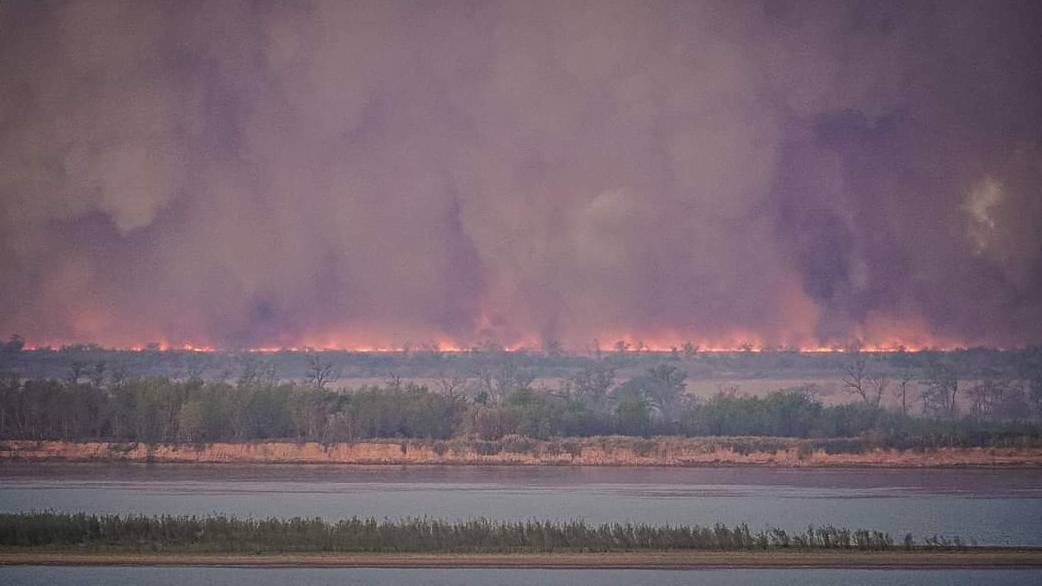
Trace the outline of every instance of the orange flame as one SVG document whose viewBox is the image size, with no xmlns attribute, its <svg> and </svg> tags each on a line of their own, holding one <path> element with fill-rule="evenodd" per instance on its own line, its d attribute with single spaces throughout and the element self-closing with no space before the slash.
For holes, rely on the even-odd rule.
<svg viewBox="0 0 1042 586">
<path fill-rule="evenodd" d="M 967 348 L 967 344 L 921 335 L 903 337 L 895 336 L 886 341 L 836 343 L 828 345 L 810 342 L 794 344 L 771 344 L 756 336 L 733 335 L 720 340 L 692 337 L 668 336 L 657 337 L 622 334 L 598 336 L 585 347 L 568 347 L 563 349 L 570 352 L 589 355 L 619 351 L 657 353 L 683 352 L 686 345 L 690 344 L 700 353 L 795 351 L 802 353 L 846 352 L 853 348 L 866 352 L 879 353 L 904 351 L 913 352 L 928 350 L 950 351 Z M 147 351 L 211 353 L 225 351 L 241 351 L 254 353 L 303 352 L 314 351 L 340 351 L 362 353 L 392 353 L 425 352 L 457 353 L 492 348 L 510 352 L 543 351 L 547 346 L 532 339 L 525 339 L 502 345 L 488 343 L 478 344 L 466 344 L 445 337 L 421 343 L 377 344 L 352 341 L 348 338 L 324 337 L 320 339 L 307 339 L 297 344 L 278 346 L 269 345 L 244 348 L 226 348 L 206 343 L 187 342 L 171 343 L 166 341 L 123 345 L 119 344 L 99 346 L 106 349 L 141 352 Z M 25 350 L 36 351 L 74 346 L 78 342 L 62 341 L 26 344 Z"/>
</svg>

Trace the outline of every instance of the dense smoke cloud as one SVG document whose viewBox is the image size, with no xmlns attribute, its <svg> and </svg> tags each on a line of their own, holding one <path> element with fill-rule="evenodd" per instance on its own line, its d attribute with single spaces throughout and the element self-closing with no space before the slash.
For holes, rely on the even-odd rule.
<svg viewBox="0 0 1042 586">
<path fill-rule="evenodd" d="M 1012 345 L 1042 341 L 1042 13 L 1035 2 L 312 2 L 89 2 L 0 2 L 0 332 L 22 332 L 33 342 L 87 340 L 125 346 L 156 340 L 224 346 L 330 345 L 384 346 L 433 341 L 527 343 L 554 340 L 577 349 L 618 339 L 814 345 L 849 340 Z"/>
</svg>

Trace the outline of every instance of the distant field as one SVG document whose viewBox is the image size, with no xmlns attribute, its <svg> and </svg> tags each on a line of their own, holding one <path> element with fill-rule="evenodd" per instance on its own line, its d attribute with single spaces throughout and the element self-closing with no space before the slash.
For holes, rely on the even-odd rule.
<svg viewBox="0 0 1042 586">
<path fill-rule="evenodd" d="M 845 391 L 840 376 L 825 377 L 783 378 L 770 377 L 762 378 L 724 378 L 690 379 L 687 382 L 688 393 L 699 398 L 708 398 L 719 392 L 734 388 L 739 395 L 762 396 L 777 390 L 802 387 L 811 387 L 818 398 L 827 405 L 848 403 L 859 398 Z M 908 406 L 911 412 L 918 411 L 920 391 L 925 387 L 916 380 L 908 384 Z M 886 407 L 899 408 L 900 402 L 891 389 L 883 398 L 882 405 Z M 975 381 L 962 381 L 968 387 Z M 958 399 L 961 404 L 967 397 L 963 396 Z"/>
<path fill-rule="evenodd" d="M 748 396 L 763 396 L 776 390 L 804 387 L 812 387 L 816 396 L 826 405 L 833 405 L 851 402 L 858 397 L 844 391 L 839 374 L 831 376 L 785 377 L 755 377 L 741 376 L 701 378 L 688 379 L 686 382 L 688 394 L 705 400 L 722 391 L 735 390 L 737 394 Z M 364 386 L 382 386 L 387 384 L 388 377 L 342 377 L 335 384 L 349 388 L 358 388 Z M 560 388 L 567 380 L 559 377 L 541 377 L 534 380 L 533 387 L 538 388 Z M 920 391 L 923 386 L 917 380 L 909 384 L 908 396 L 910 410 L 917 411 L 919 407 L 918 401 Z M 427 387 L 435 391 L 439 390 L 439 378 L 419 377 L 402 380 Z M 884 397 L 882 405 L 886 407 L 899 407 L 899 400 L 891 393 Z M 622 383 L 631 377 L 623 375 L 618 377 L 617 382 Z M 967 387 L 971 385 L 973 381 L 964 381 Z M 966 399 L 964 396 L 959 398 L 961 403 Z"/>
</svg>

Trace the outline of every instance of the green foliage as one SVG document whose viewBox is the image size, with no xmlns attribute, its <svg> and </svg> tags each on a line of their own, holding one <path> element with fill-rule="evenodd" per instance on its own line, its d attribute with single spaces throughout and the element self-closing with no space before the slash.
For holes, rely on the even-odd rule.
<svg viewBox="0 0 1042 586">
<path fill-rule="evenodd" d="M 682 429 L 688 436 L 765 436 L 815 438 L 857 438 L 859 447 L 916 448 L 961 447 L 1007 447 L 1036 446 L 1042 444 L 1042 429 L 1037 425 L 1024 421 L 993 421 L 971 418 L 962 419 L 913 417 L 862 403 L 825 406 L 805 389 L 797 388 L 770 393 L 763 397 L 739 396 L 733 393 L 719 393 L 708 401 L 689 410 Z M 840 451 L 851 451 L 856 446 L 846 446 Z"/>
<path fill-rule="evenodd" d="M 67 547 L 107 549 L 239 552 L 513 552 L 676 550 L 848 549 L 889 550 L 895 546 L 890 535 L 875 530 L 811 527 L 804 532 L 791 534 L 777 528 L 754 532 L 745 524 L 731 527 L 718 524 L 711 527 L 612 523 L 589 525 L 582 521 L 543 521 L 497 522 L 481 519 L 454 522 L 426 519 L 381 520 L 356 518 L 329 523 L 319 518 L 261 519 L 226 517 L 100 515 L 53 513 L 0 514 L 0 547 Z M 926 541 L 928 547 L 950 547 L 950 541 Z M 907 536 L 904 547 L 911 548 L 915 543 Z"/>
<path fill-rule="evenodd" d="M 685 382 L 687 373 L 674 365 L 661 364 L 646 370 L 644 374 L 635 377 L 620 386 L 616 391 L 615 396 L 621 400 L 620 404 L 628 401 L 627 410 L 635 409 L 636 403 L 642 403 L 660 420 L 673 423 L 678 412 L 685 402 Z"/>
<path fill-rule="evenodd" d="M 339 395 L 336 409 L 332 416 L 337 423 L 325 438 L 330 441 L 344 441 L 369 438 L 449 438 L 460 425 L 465 407 L 461 401 L 432 393 L 423 387 L 408 384 L 399 387 L 387 388 L 367 387 L 353 393 Z"/>
<path fill-rule="evenodd" d="M 409 385 L 391 389 L 367 388 L 351 393 L 329 391 L 306 385 L 251 380 L 232 385 L 223 382 L 171 381 L 160 376 L 132 380 L 106 389 L 89 384 L 49 380 L 5 381 L 0 384 L 0 437 L 28 439 L 95 440 L 154 442 L 200 442 L 295 438 L 319 441 L 341 441 L 372 438 L 450 438 L 460 427 L 466 407 L 461 401 L 428 392 L 425 388 Z"/>
<path fill-rule="evenodd" d="M 161 377 L 128 379 L 102 387 L 88 382 L 0 377 L 0 439 L 100 440 L 118 442 L 206 442 L 287 439 L 327 442 L 388 438 L 443 440 L 468 436 L 510 452 L 527 452 L 526 438 L 551 439 L 560 437 L 677 435 L 726 437 L 749 436 L 812 438 L 854 438 L 858 450 L 876 447 L 913 448 L 960 447 L 1021 447 L 1042 445 L 1042 427 L 1025 419 L 1005 420 L 975 412 L 968 417 L 915 417 L 863 403 L 825 406 L 809 388 L 786 389 L 759 397 L 720 393 L 704 402 L 672 401 L 665 418 L 653 401 L 671 397 L 684 381 L 670 366 L 644 376 L 638 384 L 617 387 L 600 408 L 582 401 L 573 393 L 516 388 L 495 405 L 468 401 L 461 395 L 439 394 L 409 383 L 347 391 L 329 390 L 313 384 L 280 383 L 253 375 L 235 385 L 192 378 L 180 382 Z M 990 415 L 1004 403 L 993 401 L 987 404 Z M 662 385 L 650 392 L 646 384 Z"/>
<path fill-rule="evenodd" d="M 821 420 L 824 406 L 816 400 L 804 389 L 794 389 L 771 393 L 764 397 L 751 397 L 739 396 L 733 393 L 720 393 L 706 403 L 693 411 L 688 421 L 688 431 L 695 435 L 751 435 L 809 437 L 815 425 Z"/>
<path fill-rule="evenodd" d="M 616 413 L 617 429 L 621 435 L 645 436 L 649 435 L 651 430 L 651 411 L 647 402 L 643 399 L 632 397 L 626 397 L 619 401 L 616 407 Z"/>
<path fill-rule="evenodd" d="M 584 367 L 572 376 L 569 381 L 570 390 L 574 393 L 575 399 L 596 411 L 601 411 L 607 402 L 609 393 L 614 384 L 615 370 L 609 366 L 601 363 L 595 363 Z"/>
</svg>

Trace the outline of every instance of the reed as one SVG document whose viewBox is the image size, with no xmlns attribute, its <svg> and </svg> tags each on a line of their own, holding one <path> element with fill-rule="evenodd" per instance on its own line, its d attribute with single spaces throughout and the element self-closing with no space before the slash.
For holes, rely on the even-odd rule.
<svg viewBox="0 0 1042 586">
<path fill-rule="evenodd" d="M 811 527 L 797 534 L 778 529 L 755 531 L 743 524 L 731 527 L 720 524 L 709 526 L 655 525 L 627 523 L 588 524 L 583 521 L 493 521 L 486 519 L 455 521 L 420 518 L 381 521 L 365 517 L 330 522 L 319 518 L 260 519 L 223 516 L 160 516 L 35 513 L 0 514 L 0 547 L 27 548 L 127 549 L 141 551 L 168 550 L 210 552 L 446 552 L 465 553 L 506 552 L 596 552 L 653 550 L 710 550 L 728 551 L 790 549 L 813 550 L 889 550 L 895 547 L 891 536 L 880 531 L 831 527 Z M 948 542 L 933 541 L 915 545 L 906 538 L 902 547 L 948 547 Z"/>
</svg>

